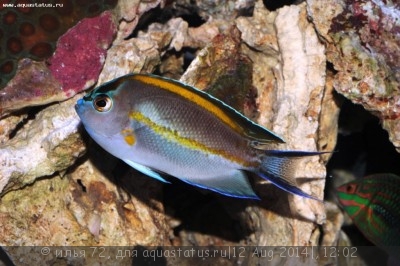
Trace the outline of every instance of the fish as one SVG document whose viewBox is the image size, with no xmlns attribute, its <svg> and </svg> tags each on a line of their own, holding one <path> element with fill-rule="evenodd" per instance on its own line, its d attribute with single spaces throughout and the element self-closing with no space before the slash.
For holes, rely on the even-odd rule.
<svg viewBox="0 0 400 266">
<path fill-rule="evenodd" d="M 85 129 L 98 144 L 111 154 L 146 175 L 166 183 L 170 183 L 165 177 L 172 176 L 197 187 L 210 190 L 227 196 L 240 198 L 259 199 L 249 183 L 246 172 L 252 172 L 287 192 L 307 198 L 318 200 L 318 198 L 308 194 L 299 188 L 293 176 L 297 164 L 296 159 L 305 156 L 316 156 L 322 152 L 267 149 L 274 143 L 284 143 L 283 139 L 271 131 L 252 121 L 231 107 L 208 93 L 174 80 L 150 74 L 133 73 L 112 80 L 96 88 L 77 101 L 75 108 Z"/>
<path fill-rule="evenodd" d="M 336 192 L 338 200 L 343 209 L 350 217 L 365 237 L 377 246 L 381 247 L 389 252 L 393 254 L 393 249 L 387 247 L 397 246 L 397 250 L 395 255 L 399 256 L 400 236 L 400 177 L 394 174 L 388 173 L 381 173 L 368 176 L 345 184 L 338 187 Z"/>
</svg>

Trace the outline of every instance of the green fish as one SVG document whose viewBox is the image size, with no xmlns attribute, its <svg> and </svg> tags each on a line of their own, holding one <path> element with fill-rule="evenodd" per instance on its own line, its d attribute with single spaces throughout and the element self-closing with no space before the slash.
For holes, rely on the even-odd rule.
<svg viewBox="0 0 400 266">
<path fill-rule="evenodd" d="M 318 152 L 268 150 L 270 143 L 285 143 L 279 136 L 250 120 L 223 102 L 204 92 L 176 81 L 152 75 L 130 74 L 111 81 L 93 90 L 77 102 L 75 108 L 85 128 L 91 137 L 108 152 L 122 160 L 132 167 L 145 174 L 163 182 L 167 182 L 162 175 L 166 174 L 198 187 L 208 189 L 231 197 L 258 199 L 247 178 L 245 172 L 252 172 L 268 180 L 277 186 L 291 193 L 309 198 L 317 199 L 298 188 L 293 175 L 296 158 L 322 154 Z"/>
<path fill-rule="evenodd" d="M 388 250 L 384 247 L 396 246 L 400 246 L 400 177 L 393 174 L 375 174 L 358 180 L 347 183 L 337 188 L 337 194 L 339 202 L 343 208 L 366 238 L 376 245 Z M 389 248 L 389 252 L 394 250 Z"/>
</svg>

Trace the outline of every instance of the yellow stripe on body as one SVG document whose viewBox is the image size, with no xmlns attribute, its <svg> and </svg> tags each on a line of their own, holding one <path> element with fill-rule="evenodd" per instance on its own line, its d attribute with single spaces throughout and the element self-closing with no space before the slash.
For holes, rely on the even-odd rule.
<svg viewBox="0 0 400 266">
<path fill-rule="evenodd" d="M 176 142 L 185 147 L 194 150 L 201 150 L 202 152 L 216 155 L 224 157 L 226 159 L 239 164 L 246 167 L 255 166 L 257 165 L 252 162 L 246 161 L 240 158 L 234 156 L 226 151 L 217 149 L 211 148 L 195 140 L 186 137 L 180 136 L 178 132 L 157 124 L 150 119 L 139 112 L 131 112 L 129 115 L 130 118 L 144 124 L 153 130 L 153 131 L 169 140 Z"/>
<path fill-rule="evenodd" d="M 150 76 L 140 75 L 135 75 L 134 78 L 144 83 L 155 86 L 179 95 L 211 112 L 214 115 L 221 120 L 227 125 L 237 132 L 243 133 L 243 129 L 231 118 L 220 108 L 213 103 L 196 94 L 196 93 L 174 83 L 166 80 Z"/>
</svg>

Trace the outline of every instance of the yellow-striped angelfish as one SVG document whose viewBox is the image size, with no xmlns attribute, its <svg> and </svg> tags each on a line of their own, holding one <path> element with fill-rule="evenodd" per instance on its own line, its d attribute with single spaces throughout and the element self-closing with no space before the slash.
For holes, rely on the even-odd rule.
<svg viewBox="0 0 400 266">
<path fill-rule="evenodd" d="M 110 153 L 144 174 L 164 182 L 164 174 L 171 175 L 192 185 L 211 190 L 229 196 L 243 198 L 258 198 L 248 181 L 245 171 L 253 172 L 288 192 L 308 198 L 315 198 L 298 188 L 292 173 L 295 164 L 292 163 L 295 157 L 318 155 L 318 152 L 267 150 L 268 144 L 285 142 L 279 136 L 248 119 L 237 111 L 209 94 L 174 80 L 152 75 L 130 74 L 116 79 L 98 87 L 78 101 L 75 108 L 86 130 L 97 143 Z"/>
</svg>

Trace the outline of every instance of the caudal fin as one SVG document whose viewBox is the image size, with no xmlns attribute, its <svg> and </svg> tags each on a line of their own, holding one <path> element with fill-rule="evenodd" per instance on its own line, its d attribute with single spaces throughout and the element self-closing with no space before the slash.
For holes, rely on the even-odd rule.
<svg viewBox="0 0 400 266">
<path fill-rule="evenodd" d="M 297 165 L 297 159 L 302 157 L 319 155 L 322 154 L 330 152 L 316 152 L 294 151 L 288 151 L 268 150 L 267 152 L 266 150 L 259 170 L 258 175 L 265 179 L 269 180 L 272 183 L 282 189 L 290 193 L 304 197 L 320 201 L 317 197 L 312 196 L 298 188 L 294 175 L 295 169 Z"/>
</svg>

